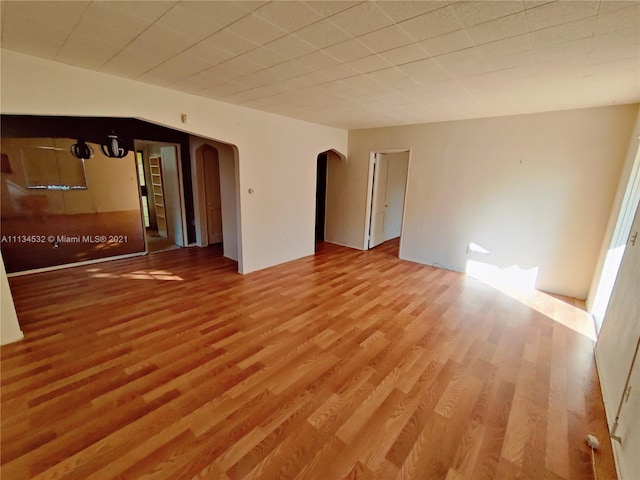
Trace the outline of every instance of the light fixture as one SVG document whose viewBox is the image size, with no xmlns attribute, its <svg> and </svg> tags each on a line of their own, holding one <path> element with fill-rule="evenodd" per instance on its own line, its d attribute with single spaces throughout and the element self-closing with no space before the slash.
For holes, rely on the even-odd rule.
<svg viewBox="0 0 640 480">
<path fill-rule="evenodd" d="M 77 158 L 85 160 L 93 157 L 94 153 L 93 148 L 85 142 L 85 141 L 81 136 L 77 142 L 71 146 L 70 150 L 72 155 Z"/>
<path fill-rule="evenodd" d="M 124 143 L 115 133 L 112 133 L 107 136 L 107 141 L 101 145 L 101 150 L 105 156 L 112 158 L 122 158 L 126 156 L 129 152 Z"/>
</svg>

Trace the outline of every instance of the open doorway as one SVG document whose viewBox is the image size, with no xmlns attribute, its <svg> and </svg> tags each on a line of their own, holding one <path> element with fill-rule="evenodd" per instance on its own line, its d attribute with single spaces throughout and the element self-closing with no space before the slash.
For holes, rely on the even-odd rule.
<svg viewBox="0 0 640 480">
<path fill-rule="evenodd" d="M 174 144 L 135 140 L 136 160 L 140 194 L 141 213 L 145 227 L 146 251 L 152 253 L 186 246 L 186 230 L 184 210 L 184 197 L 182 187 L 182 176 L 179 145 Z"/>
<path fill-rule="evenodd" d="M 316 206 L 315 229 L 315 238 L 316 252 L 319 243 L 325 242 L 326 209 L 327 189 L 327 165 L 328 155 L 326 151 L 318 155 L 317 160 L 316 191 Z"/>
<path fill-rule="evenodd" d="M 309 240 L 313 242 L 313 250 L 317 253 L 323 250 L 322 245 L 330 243 L 341 244 L 338 240 L 343 232 L 343 226 L 340 222 L 341 211 L 344 207 L 344 197 L 345 187 L 344 182 L 347 165 L 347 159 L 345 155 L 334 149 L 329 149 L 318 154 L 316 158 L 316 192 L 313 236 L 309 235 Z"/>
<path fill-rule="evenodd" d="M 403 221 L 410 153 L 409 149 L 372 152 L 370 162 L 370 172 L 365 232 L 365 249 L 371 249 L 384 243 L 393 244 L 395 255 L 399 255 Z"/>
<path fill-rule="evenodd" d="M 196 156 L 202 161 L 204 185 L 204 190 L 206 210 L 205 214 L 206 222 L 207 237 L 206 241 L 208 245 L 217 244 L 221 244 L 223 240 L 222 205 L 221 197 L 220 168 L 218 150 L 209 144 L 203 144 L 197 151 Z"/>
<path fill-rule="evenodd" d="M 241 233 L 239 185 L 238 149 L 234 145 L 200 137 L 190 136 L 190 148 L 192 163 L 194 192 L 196 241 L 198 246 L 203 247 L 214 246 L 219 249 L 223 256 L 238 262 L 238 271 L 242 273 L 242 261 L 240 244 L 241 240 Z"/>
</svg>

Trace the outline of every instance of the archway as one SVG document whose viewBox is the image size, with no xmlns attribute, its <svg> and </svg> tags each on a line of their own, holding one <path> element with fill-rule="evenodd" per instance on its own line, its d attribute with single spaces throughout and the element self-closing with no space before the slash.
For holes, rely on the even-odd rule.
<svg viewBox="0 0 640 480">
<path fill-rule="evenodd" d="M 242 272 L 242 258 L 240 244 L 241 240 L 238 177 L 238 149 L 233 145 L 200 137 L 190 136 L 190 149 L 192 156 L 194 176 L 193 180 L 194 190 L 196 237 L 197 245 L 203 247 L 212 244 L 221 242 L 224 256 L 238 262 L 238 271 Z M 208 200 L 219 195 L 219 202 Z M 210 228 L 214 222 L 218 227 Z"/>
</svg>

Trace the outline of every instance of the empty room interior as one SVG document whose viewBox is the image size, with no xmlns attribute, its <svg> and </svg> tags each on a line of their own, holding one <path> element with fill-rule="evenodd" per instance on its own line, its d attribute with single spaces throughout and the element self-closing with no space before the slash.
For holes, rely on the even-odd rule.
<svg viewBox="0 0 640 480">
<path fill-rule="evenodd" d="M 1 1 L 0 144 L 1 161 L 0 476 L 7 479 L 207 479 L 640 480 L 640 53 L 640 1 L 172 1 Z"/>
</svg>

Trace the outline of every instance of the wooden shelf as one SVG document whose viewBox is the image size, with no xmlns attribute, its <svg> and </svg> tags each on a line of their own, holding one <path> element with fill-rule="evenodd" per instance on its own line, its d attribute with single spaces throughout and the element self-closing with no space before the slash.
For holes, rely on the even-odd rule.
<svg viewBox="0 0 640 480">
<path fill-rule="evenodd" d="M 158 232 L 161 236 L 168 237 L 166 214 L 164 204 L 164 195 L 162 181 L 162 172 L 161 157 L 150 157 L 149 161 L 151 173 L 151 179 L 152 189 L 155 207 L 156 220 Z"/>
</svg>

